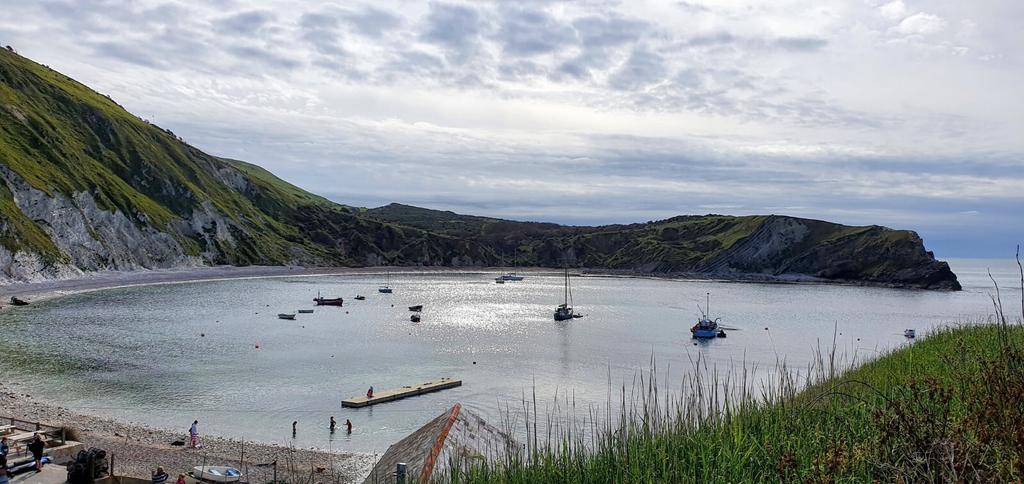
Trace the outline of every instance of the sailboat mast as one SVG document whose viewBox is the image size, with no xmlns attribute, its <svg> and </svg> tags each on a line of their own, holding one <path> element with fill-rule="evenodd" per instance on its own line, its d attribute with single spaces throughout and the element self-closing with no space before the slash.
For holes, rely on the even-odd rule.
<svg viewBox="0 0 1024 484">
<path fill-rule="evenodd" d="M 710 305 L 709 307 L 710 301 L 710 294 L 708 291 L 707 296 L 706 303 L 706 307 L 705 307 L 707 312 L 706 316 L 709 320 L 710 318 Z"/>
<path fill-rule="evenodd" d="M 567 308 L 568 306 L 568 285 L 569 283 L 567 266 L 564 269 L 564 302 L 566 306 Z"/>
</svg>

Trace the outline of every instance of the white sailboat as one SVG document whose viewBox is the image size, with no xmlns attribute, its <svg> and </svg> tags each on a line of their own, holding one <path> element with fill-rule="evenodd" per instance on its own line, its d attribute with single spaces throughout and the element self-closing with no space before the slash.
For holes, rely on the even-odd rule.
<svg viewBox="0 0 1024 484">
<path fill-rule="evenodd" d="M 386 274 L 386 283 L 378 289 L 379 293 L 383 293 L 390 294 L 393 292 L 391 287 L 390 286 L 390 272 L 389 270 Z"/>
<path fill-rule="evenodd" d="M 517 268 L 517 248 L 514 254 L 513 271 L 502 275 L 500 278 L 504 281 L 521 281 L 525 278 L 517 274 L 516 270 Z"/>
<path fill-rule="evenodd" d="M 554 321 L 562 321 L 582 317 L 580 315 L 575 314 L 572 305 L 572 297 L 570 280 L 567 266 L 564 273 L 564 302 L 555 308 L 554 317 Z"/>
</svg>

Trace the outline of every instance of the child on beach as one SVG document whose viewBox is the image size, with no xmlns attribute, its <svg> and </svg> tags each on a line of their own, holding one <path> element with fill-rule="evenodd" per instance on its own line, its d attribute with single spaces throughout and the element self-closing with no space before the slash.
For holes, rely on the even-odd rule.
<svg viewBox="0 0 1024 484">
<path fill-rule="evenodd" d="M 186 484 L 185 475 L 186 474 L 180 473 L 175 483 L 176 484 Z"/>
<path fill-rule="evenodd" d="M 152 473 L 152 484 L 164 484 L 168 480 L 169 476 L 162 467 L 158 466 L 155 472 Z"/>
</svg>

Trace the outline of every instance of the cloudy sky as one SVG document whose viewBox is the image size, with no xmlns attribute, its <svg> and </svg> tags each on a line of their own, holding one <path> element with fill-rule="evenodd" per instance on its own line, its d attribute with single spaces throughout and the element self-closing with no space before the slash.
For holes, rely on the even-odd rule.
<svg viewBox="0 0 1024 484">
<path fill-rule="evenodd" d="M 310 2 L 5 0 L 0 22 L 0 41 L 109 95 L 134 113 L 171 130 L 208 152 L 258 163 L 293 183 L 343 203 L 372 207 L 394 201 L 473 214 L 585 224 L 644 221 L 680 214 L 783 214 L 918 230 L 940 257 L 1009 256 L 1024 234 L 1024 1 L 946 0 L 597 1 L 589 2 Z"/>
</svg>

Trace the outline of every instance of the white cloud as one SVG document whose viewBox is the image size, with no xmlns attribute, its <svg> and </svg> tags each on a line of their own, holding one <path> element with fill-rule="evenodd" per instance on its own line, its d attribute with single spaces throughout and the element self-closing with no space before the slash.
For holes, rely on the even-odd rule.
<svg viewBox="0 0 1024 484">
<path fill-rule="evenodd" d="M 937 33 L 943 30 L 946 25 L 946 21 L 938 16 L 922 12 L 918 12 L 904 19 L 895 27 L 896 31 L 905 35 L 929 35 Z"/>
<path fill-rule="evenodd" d="M 907 10 L 906 6 L 902 0 L 895 0 L 879 7 L 879 10 L 882 16 L 886 19 L 893 22 L 897 22 L 905 18 L 907 14 Z"/>
</svg>

